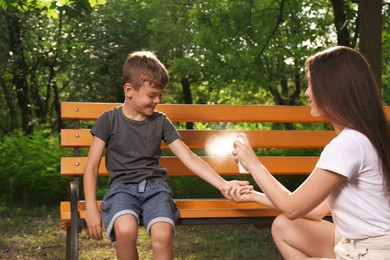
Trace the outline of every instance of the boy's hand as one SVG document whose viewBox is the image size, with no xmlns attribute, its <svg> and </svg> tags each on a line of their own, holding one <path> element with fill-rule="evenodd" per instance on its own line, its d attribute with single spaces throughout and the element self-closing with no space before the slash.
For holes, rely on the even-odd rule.
<svg viewBox="0 0 390 260">
<path fill-rule="evenodd" d="M 102 240 L 103 238 L 103 230 L 105 230 L 104 226 L 102 223 L 101 216 L 99 212 L 97 212 L 91 213 L 87 211 L 86 218 L 85 217 L 86 223 L 86 234 L 90 237 L 97 240 Z"/>
<path fill-rule="evenodd" d="M 254 197 L 256 193 L 256 191 L 254 191 L 253 186 L 241 186 L 234 190 L 231 190 L 229 194 L 229 196 L 233 201 L 238 202 L 253 202 L 255 201 Z"/>
<path fill-rule="evenodd" d="M 221 191 L 225 198 L 230 199 L 232 199 L 231 196 L 232 193 L 235 193 L 236 190 L 241 187 L 246 187 L 246 189 L 251 190 L 253 190 L 253 186 L 252 185 L 248 185 L 250 184 L 249 181 L 245 181 L 231 180 L 233 181 L 229 181 Z"/>
</svg>

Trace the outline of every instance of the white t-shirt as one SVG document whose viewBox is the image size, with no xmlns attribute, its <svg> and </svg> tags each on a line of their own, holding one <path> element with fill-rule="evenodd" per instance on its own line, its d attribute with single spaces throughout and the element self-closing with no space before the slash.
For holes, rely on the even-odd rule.
<svg viewBox="0 0 390 260">
<path fill-rule="evenodd" d="M 322 169 L 329 170 L 344 176 L 347 178 L 340 186 L 335 189 L 329 197 L 327 201 L 332 210 L 333 220 L 337 230 L 342 236 L 351 239 L 359 239 L 379 236 L 390 234 L 390 203 L 389 198 L 384 195 L 383 182 L 384 182 L 379 165 L 377 153 L 371 143 L 366 136 L 359 132 L 351 129 L 346 128 L 325 147 L 316 166 Z"/>
</svg>

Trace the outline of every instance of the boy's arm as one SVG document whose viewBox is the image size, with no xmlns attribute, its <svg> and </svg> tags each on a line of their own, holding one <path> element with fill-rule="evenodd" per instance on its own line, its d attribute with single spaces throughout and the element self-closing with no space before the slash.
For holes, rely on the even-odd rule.
<svg viewBox="0 0 390 260">
<path fill-rule="evenodd" d="M 86 206 L 86 225 L 87 223 L 86 231 L 87 235 L 95 239 L 100 240 L 103 238 L 102 231 L 102 225 L 101 216 L 97 206 L 96 195 L 97 178 L 98 172 L 99 167 L 101 159 L 105 146 L 105 142 L 99 138 L 94 136 L 93 140 L 88 153 L 88 157 L 84 173 L 84 191 Z"/>
<path fill-rule="evenodd" d="M 225 190 L 230 186 L 248 185 L 250 183 L 246 181 L 234 181 L 228 182 L 225 180 L 218 174 L 203 160 L 195 154 L 179 139 L 178 139 L 168 145 L 171 150 L 184 164 L 188 168 L 199 177 L 215 187 L 220 190 L 223 195 Z"/>
</svg>

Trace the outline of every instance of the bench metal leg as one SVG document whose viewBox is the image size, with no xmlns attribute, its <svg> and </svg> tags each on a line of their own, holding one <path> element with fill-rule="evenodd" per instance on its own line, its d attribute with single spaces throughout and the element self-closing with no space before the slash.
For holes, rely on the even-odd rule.
<svg viewBox="0 0 390 260">
<path fill-rule="evenodd" d="M 72 225 L 71 232 L 70 231 L 71 241 L 71 260 L 77 260 L 78 258 L 78 230 L 77 225 Z"/>
<path fill-rule="evenodd" d="M 69 260 L 71 259 L 71 236 L 70 231 L 71 233 L 71 228 L 69 227 L 67 227 L 66 234 L 66 259 Z"/>
<path fill-rule="evenodd" d="M 70 228 L 67 229 L 67 257 L 66 255 L 67 260 L 77 260 L 78 258 L 78 225 L 80 221 L 79 222 L 78 209 L 78 186 L 76 182 L 71 180 L 70 185 L 70 190 L 71 212 L 71 223 Z"/>
</svg>

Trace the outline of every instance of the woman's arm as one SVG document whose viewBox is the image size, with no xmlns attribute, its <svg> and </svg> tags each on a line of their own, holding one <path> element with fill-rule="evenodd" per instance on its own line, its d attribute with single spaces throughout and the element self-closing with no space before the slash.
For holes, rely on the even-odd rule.
<svg viewBox="0 0 390 260">
<path fill-rule="evenodd" d="M 252 202 L 259 203 L 270 208 L 275 210 L 279 210 L 266 196 L 264 193 L 256 191 L 247 192 L 245 186 L 244 186 L 237 188 L 237 190 L 231 192 L 231 199 L 237 202 Z M 324 218 L 330 211 L 330 208 L 325 200 L 315 208 L 308 213 L 301 217 L 303 217 L 309 219 L 316 220 L 320 220 Z"/>
<path fill-rule="evenodd" d="M 322 203 L 305 215 L 302 217 L 305 218 L 320 221 L 318 220 L 322 220 L 330 211 L 330 208 L 326 200 L 325 199 Z"/>
<path fill-rule="evenodd" d="M 345 177 L 333 172 L 317 168 L 312 172 L 302 185 L 293 192 L 291 192 L 280 183 L 262 164 L 258 159 L 252 148 L 251 148 L 245 135 L 241 134 L 244 140 L 244 144 L 237 142 L 234 144 L 236 148 L 233 152 L 235 160 L 239 160 L 243 167 L 250 171 L 254 179 L 274 207 L 280 211 L 290 219 L 295 219 L 299 217 L 303 217 L 322 204 L 332 191 L 345 180 Z"/>
</svg>

